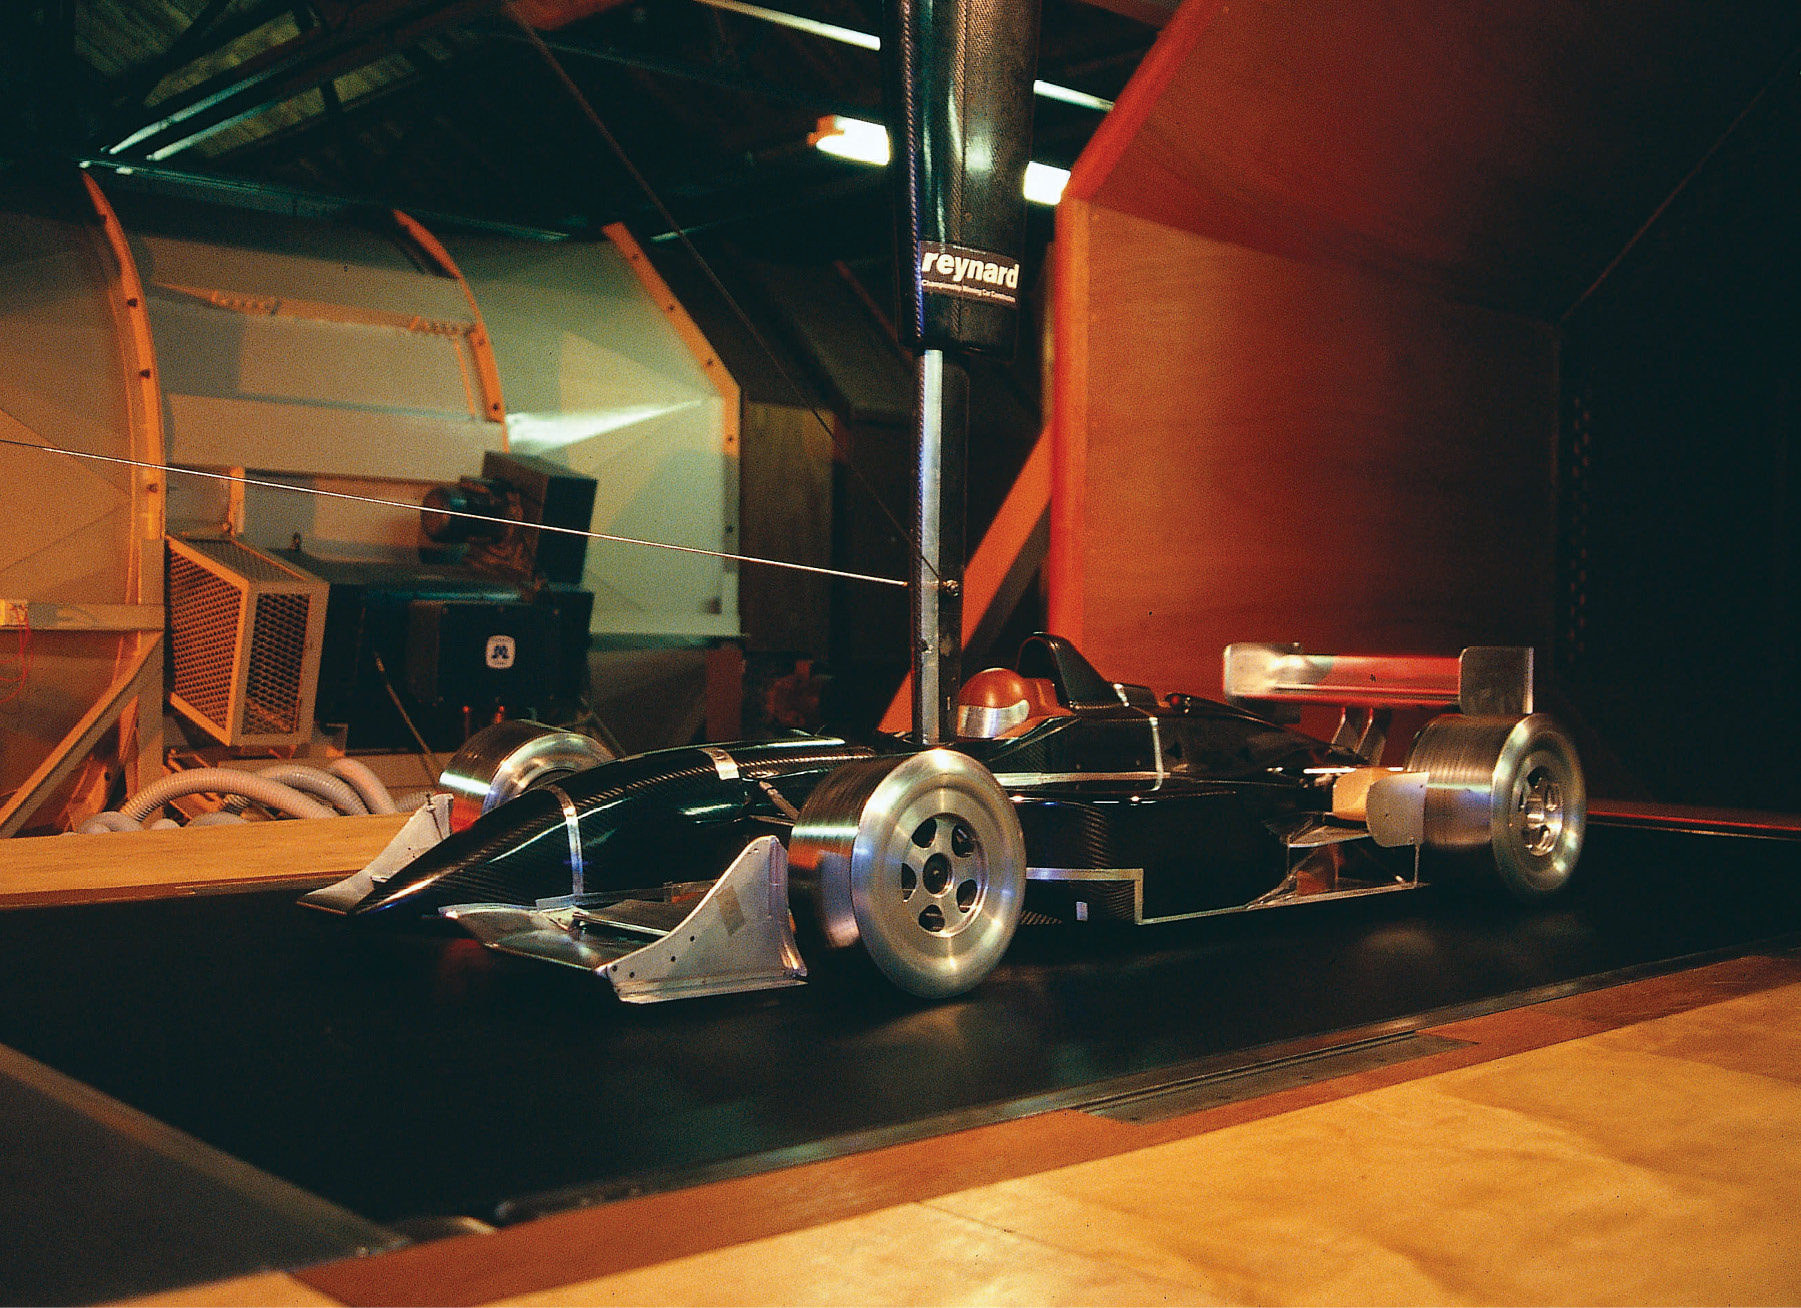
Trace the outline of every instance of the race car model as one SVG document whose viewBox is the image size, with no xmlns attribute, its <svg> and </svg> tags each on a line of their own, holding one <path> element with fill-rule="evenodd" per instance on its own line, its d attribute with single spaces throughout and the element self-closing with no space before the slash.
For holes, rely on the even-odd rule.
<svg viewBox="0 0 1801 1308">
<path fill-rule="evenodd" d="M 1554 894 L 1568 881 L 1583 845 L 1584 779 L 1570 738 L 1531 704 L 1531 650 L 1477 647 L 1452 660 L 1314 656 L 1294 646 L 1236 645 L 1226 650 L 1227 704 L 1105 680 L 1067 640 L 1041 634 L 1027 640 L 1013 669 L 988 669 L 963 687 L 956 742 L 934 748 L 887 736 L 864 743 L 819 737 L 667 750 L 609 761 L 585 738 L 529 723 L 504 723 L 472 739 L 444 775 L 451 794 L 436 797 L 370 866 L 302 902 L 368 922 L 450 921 L 493 949 L 596 972 L 628 1003 L 801 984 L 807 973 L 795 928 L 813 949 L 860 952 L 888 981 L 917 996 L 939 999 L 971 989 L 996 966 L 1022 920 L 1149 924 L 1314 900 L 1413 889 L 1432 879 L 1476 876 L 1526 902 Z M 1429 720 L 1399 769 L 1378 767 L 1388 710 L 1405 705 L 1460 709 Z M 1279 715 L 1312 700 L 1344 709 L 1339 735 L 1327 744 L 1244 706 Z"/>
</svg>

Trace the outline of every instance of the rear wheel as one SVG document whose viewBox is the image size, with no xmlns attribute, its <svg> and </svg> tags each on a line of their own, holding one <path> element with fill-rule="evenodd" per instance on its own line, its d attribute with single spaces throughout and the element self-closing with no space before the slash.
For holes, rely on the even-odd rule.
<svg viewBox="0 0 1801 1308">
<path fill-rule="evenodd" d="M 954 750 L 936 749 L 914 755 L 853 761 L 836 770 L 813 791 L 796 821 L 788 852 L 797 918 L 811 918 L 827 945 L 837 949 L 860 948 L 876 969 L 900 989 L 924 998 L 944 998 L 973 988 L 998 964 L 1018 925 L 1025 884 L 1025 842 L 1007 794 L 980 763 Z"/>
<path fill-rule="evenodd" d="M 1482 865 L 1509 895 L 1533 903 L 1557 892 L 1568 882 L 1580 854 L 1586 826 L 1586 788 L 1574 745 L 1548 715 L 1534 714 L 1522 718 L 1445 715 L 1427 724 L 1409 754 L 1407 769 L 1428 774 L 1423 834 L 1427 849 L 1456 863 Z"/>
</svg>

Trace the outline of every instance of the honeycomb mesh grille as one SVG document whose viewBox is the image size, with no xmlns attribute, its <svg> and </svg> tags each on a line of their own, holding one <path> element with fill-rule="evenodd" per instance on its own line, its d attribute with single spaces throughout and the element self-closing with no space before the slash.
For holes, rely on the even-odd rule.
<svg viewBox="0 0 1801 1308">
<path fill-rule="evenodd" d="M 258 594 L 254 612 L 254 631 L 248 668 L 243 728 L 244 734 L 292 734 L 300 729 L 298 714 L 302 696 L 310 597 L 301 593 Z"/>
<path fill-rule="evenodd" d="M 224 731 L 228 731 L 238 630 L 244 597 L 236 586 L 171 550 L 167 570 L 168 602 L 173 669 L 172 691 Z"/>
<path fill-rule="evenodd" d="M 291 583 L 302 575 L 267 557 L 234 541 L 202 538 L 188 538 L 184 543 L 191 549 L 211 559 L 225 569 L 242 577 L 253 583 Z"/>
</svg>

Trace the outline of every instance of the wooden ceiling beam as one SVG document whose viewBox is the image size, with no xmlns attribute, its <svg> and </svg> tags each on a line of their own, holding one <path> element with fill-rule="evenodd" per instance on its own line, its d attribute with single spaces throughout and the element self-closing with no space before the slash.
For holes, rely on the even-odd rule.
<svg viewBox="0 0 1801 1308">
<path fill-rule="evenodd" d="M 374 0 L 349 12 L 339 25 L 313 28 L 157 106 L 152 120 L 108 147 L 111 154 L 135 153 L 159 160 L 188 147 L 217 130 L 415 42 L 445 24 L 468 19 L 496 9 L 499 0 Z"/>
</svg>

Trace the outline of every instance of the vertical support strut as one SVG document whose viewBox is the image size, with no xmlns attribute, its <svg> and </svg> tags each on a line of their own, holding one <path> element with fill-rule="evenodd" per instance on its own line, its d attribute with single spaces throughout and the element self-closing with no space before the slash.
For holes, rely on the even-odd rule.
<svg viewBox="0 0 1801 1308">
<path fill-rule="evenodd" d="M 923 746 L 954 739 L 956 699 L 960 689 L 969 379 L 958 360 L 966 351 L 1010 357 L 1015 345 L 1025 228 L 1022 182 L 1029 158 L 1040 16 L 1038 0 L 886 0 L 882 63 L 895 201 L 899 340 L 919 356 L 916 428 L 918 454 L 917 537 L 920 554 L 913 568 L 913 736 Z"/>
<path fill-rule="evenodd" d="M 927 349 L 919 358 L 916 412 L 917 477 L 915 522 L 919 547 L 913 566 L 913 736 L 920 744 L 936 744 L 955 736 L 956 699 L 961 683 L 962 582 L 965 556 L 968 378 L 961 366 L 937 349 Z"/>
</svg>

